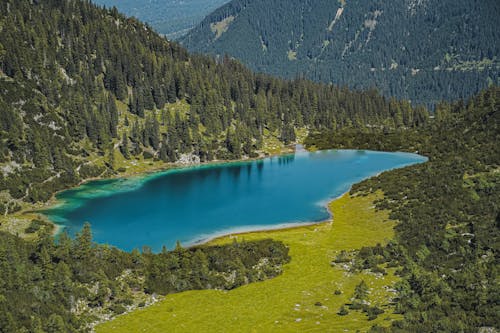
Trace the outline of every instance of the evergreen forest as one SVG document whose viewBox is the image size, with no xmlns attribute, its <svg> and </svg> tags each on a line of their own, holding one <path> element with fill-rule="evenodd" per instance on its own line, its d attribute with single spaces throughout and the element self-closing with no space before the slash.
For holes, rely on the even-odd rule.
<svg viewBox="0 0 500 333">
<path fill-rule="evenodd" d="M 52 333 L 87 332 L 97 323 L 128 311 L 149 305 L 163 295 L 189 290 L 210 289 L 229 290 L 248 283 L 274 277 L 281 273 L 281 265 L 289 261 L 288 250 L 282 243 L 271 240 L 256 242 L 234 243 L 230 245 L 183 249 L 179 244 L 172 252 L 165 249 L 156 255 L 147 247 L 127 253 L 112 247 L 93 243 L 90 225 L 86 224 L 73 241 L 65 232 L 61 235 L 56 244 L 49 228 L 42 229 L 37 241 L 26 241 L 8 233 L 0 232 L 0 332 L 48 332 Z"/>
<path fill-rule="evenodd" d="M 184 48 L 158 35 L 148 26 L 118 13 L 116 9 L 102 9 L 87 1 L 47 0 L 11 0 L 0 3 L 0 167 L 0 215 L 21 209 L 22 202 L 34 203 L 48 201 L 54 193 L 90 178 L 115 175 L 123 171 L 116 167 L 117 156 L 146 164 L 150 161 L 178 162 L 181 158 L 201 162 L 260 156 L 266 139 L 271 137 L 285 144 L 293 142 L 298 128 L 333 129 L 349 126 L 382 125 L 415 127 L 427 122 L 428 114 L 424 107 L 412 108 L 408 102 L 385 98 L 373 91 L 359 92 L 304 80 L 282 80 L 262 74 L 255 74 L 237 62 L 225 57 L 218 62 L 207 56 L 190 55 Z"/>
<path fill-rule="evenodd" d="M 467 98 L 492 84 L 499 84 L 500 65 L 499 61 L 500 33 L 496 22 L 500 14 L 500 3 L 494 0 L 475 1 L 461 0 L 331 1 L 325 0 L 233 0 L 206 17 L 200 24 L 180 40 L 190 51 L 235 57 L 254 70 L 288 78 L 303 77 L 318 81 L 358 89 L 377 88 L 383 95 L 409 100 L 415 105 L 424 104 L 432 108 L 443 99 L 450 101 Z"/>
</svg>

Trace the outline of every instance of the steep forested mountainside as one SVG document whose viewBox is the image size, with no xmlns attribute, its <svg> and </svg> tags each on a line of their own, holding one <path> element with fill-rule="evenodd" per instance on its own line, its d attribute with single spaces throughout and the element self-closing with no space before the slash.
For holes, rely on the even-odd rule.
<svg viewBox="0 0 500 333">
<path fill-rule="evenodd" d="M 331 82 L 357 89 L 375 87 L 385 95 L 408 99 L 417 104 L 435 105 L 441 99 L 451 100 L 467 97 L 492 83 L 499 84 L 500 62 L 500 32 L 497 21 L 500 16 L 500 2 L 493 0 L 404 0 L 388 1 L 338 0 L 234 0 L 215 11 L 180 40 L 190 51 L 222 55 L 227 54 L 240 60 L 255 70 L 290 78 L 300 76 L 323 82 Z"/>
<path fill-rule="evenodd" d="M 350 193 L 356 194 L 382 190 L 386 196 L 376 204 L 378 208 L 391 210 L 391 218 L 401 221 L 396 228 L 396 239 L 383 250 L 375 248 L 365 248 L 360 251 L 355 262 L 362 268 L 374 270 L 385 262 L 395 266 L 400 265 L 402 281 L 396 286 L 400 296 L 396 299 L 398 312 L 404 315 L 404 321 L 393 321 L 391 332 L 496 332 L 500 325 L 499 255 L 500 245 L 500 137 L 500 88 L 494 86 L 465 102 L 438 105 L 435 120 L 424 129 L 390 132 L 373 129 L 363 132 L 347 130 L 334 133 L 318 133 L 309 137 L 306 143 L 322 149 L 331 148 L 345 148 L 419 151 L 429 157 L 429 162 L 384 173 L 354 186 Z M 373 329 L 373 332 L 388 332 L 382 329 Z"/>
<path fill-rule="evenodd" d="M 412 109 L 407 102 L 389 101 L 372 91 L 356 92 L 302 80 L 286 81 L 251 72 L 235 61 L 224 59 L 218 62 L 204 56 L 192 56 L 175 43 L 169 42 L 135 19 L 124 17 L 116 11 L 99 8 L 86 1 L 72 0 L 9 0 L 0 2 L 0 214 L 5 215 L 19 209 L 19 202 L 47 201 L 54 192 L 88 178 L 121 172 L 118 161 L 130 161 L 129 165 L 146 164 L 156 161 L 175 162 L 179 160 L 200 161 L 258 156 L 267 136 L 288 144 L 295 139 L 295 128 L 332 129 L 347 126 L 381 125 L 414 127 L 427 121 L 427 112 L 421 108 Z"/>
<path fill-rule="evenodd" d="M 103 5 L 109 8 L 114 6 L 121 12 L 129 16 L 133 16 L 144 22 L 148 23 L 158 32 L 165 35 L 170 39 L 175 39 L 182 36 L 190 29 L 203 20 L 204 17 L 215 9 L 228 2 L 228 0 L 191 0 L 187 1 L 179 0 L 144 0 L 140 1 L 136 0 L 93 0 L 92 3 Z"/>
</svg>

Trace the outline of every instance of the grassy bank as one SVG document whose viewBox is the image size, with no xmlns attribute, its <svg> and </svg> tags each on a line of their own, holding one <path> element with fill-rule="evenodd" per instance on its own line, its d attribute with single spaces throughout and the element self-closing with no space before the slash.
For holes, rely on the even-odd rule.
<svg viewBox="0 0 500 333">
<path fill-rule="evenodd" d="M 271 280 L 252 284 L 226 292 L 212 290 L 187 292 L 168 296 L 161 302 L 148 308 L 125 315 L 97 327 L 97 332 L 254 332 L 308 332 L 312 331 L 325 332 L 354 331 L 358 330 L 365 331 L 375 324 L 388 327 L 391 319 L 398 319 L 398 315 L 393 314 L 388 302 L 393 295 L 389 290 L 397 280 L 393 269 L 388 269 L 388 276 L 379 276 L 366 272 L 354 274 L 339 266 L 332 267 L 331 262 L 341 250 L 350 250 L 382 243 L 393 237 L 394 221 L 388 220 L 388 211 L 376 211 L 373 207 L 373 201 L 380 197 L 381 193 L 363 197 L 352 197 L 347 194 L 331 203 L 330 208 L 334 216 L 334 221 L 316 225 L 283 230 L 259 232 L 223 237 L 214 241 L 210 244 L 232 242 L 234 238 L 249 240 L 271 238 L 282 241 L 290 248 L 291 262 L 285 266 L 283 274 Z M 363 279 L 370 289 L 368 300 L 372 305 L 377 305 L 386 311 L 370 322 L 364 312 L 352 310 L 345 316 L 338 315 L 339 308 L 350 301 L 356 287 Z"/>
</svg>

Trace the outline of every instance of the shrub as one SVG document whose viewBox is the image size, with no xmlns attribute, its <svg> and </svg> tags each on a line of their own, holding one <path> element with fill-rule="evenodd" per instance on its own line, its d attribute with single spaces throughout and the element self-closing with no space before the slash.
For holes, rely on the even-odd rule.
<svg viewBox="0 0 500 333">
<path fill-rule="evenodd" d="M 111 311 L 118 315 L 126 312 L 126 308 L 122 305 L 118 304 L 114 304 L 109 307 L 109 308 Z"/>
<path fill-rule="evenodd" d="M 340 316 L 344 316 L 348 314 L 350 312 L 343 306 L 342 305 L 337 314 Z"/>
<path fill-rule="evenodd" d="M 36 232 L 40 230 L 43 227 L 52 227 L 52 225 L 48 222 L 41 220 L 35 219 L 33 220 L 32 220 L 29 226 L 25 229 L 25 233 L 31 234 Z"/>
</svg>

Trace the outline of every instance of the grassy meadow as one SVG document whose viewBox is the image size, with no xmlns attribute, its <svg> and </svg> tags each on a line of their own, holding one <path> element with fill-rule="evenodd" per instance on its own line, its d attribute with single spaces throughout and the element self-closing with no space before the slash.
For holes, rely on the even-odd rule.
<svg viewBox="0 0 500 333">
<path fill-rule="evenodd" d="M 366 272 L 354 274 L 338 265 L 332 267 L 331 262 L 341 250 L 351 250 L 383 243 L 392 238 L 395 221 L 388 220 L 388 211 L 376 211 L 372 202 L 383 194 L 369 196 L 351 196 L 347 194 L 329 204 L 334 220 L 326 223 L 282 230 L 249 233 L 224 237 L 214 240 L 211 244 L 227 243 L 236 240 L 251 240 L 269 238 L 283 241 L 290 249 L 291 262 L 283 267 L 283 274 L 273 279 L 248 285 L 229 291 L 207 290 L 185 292 L 166 296 L 163 300 L 149 307 L 126 314 L 96 327 L 97 333 L 130 332 L 339 332 L 367 331 L 372 325 L 389 326 L 391 320 L 399 318 L 388 303 L 393 296 L 391 289 L 398 278 L 394 274 L 394 268 L 387 269 L 388 274 L 384 276 Z M 366 315 L 359 310 L 350 310 L 346 316 L 338 316 L 339 308 L 349 302 L 356 286 L 363 279 L 370 289 L 368 301 L 372 305 L 377 305 L 386 311 L 370 322 Z"/>
</svg>

